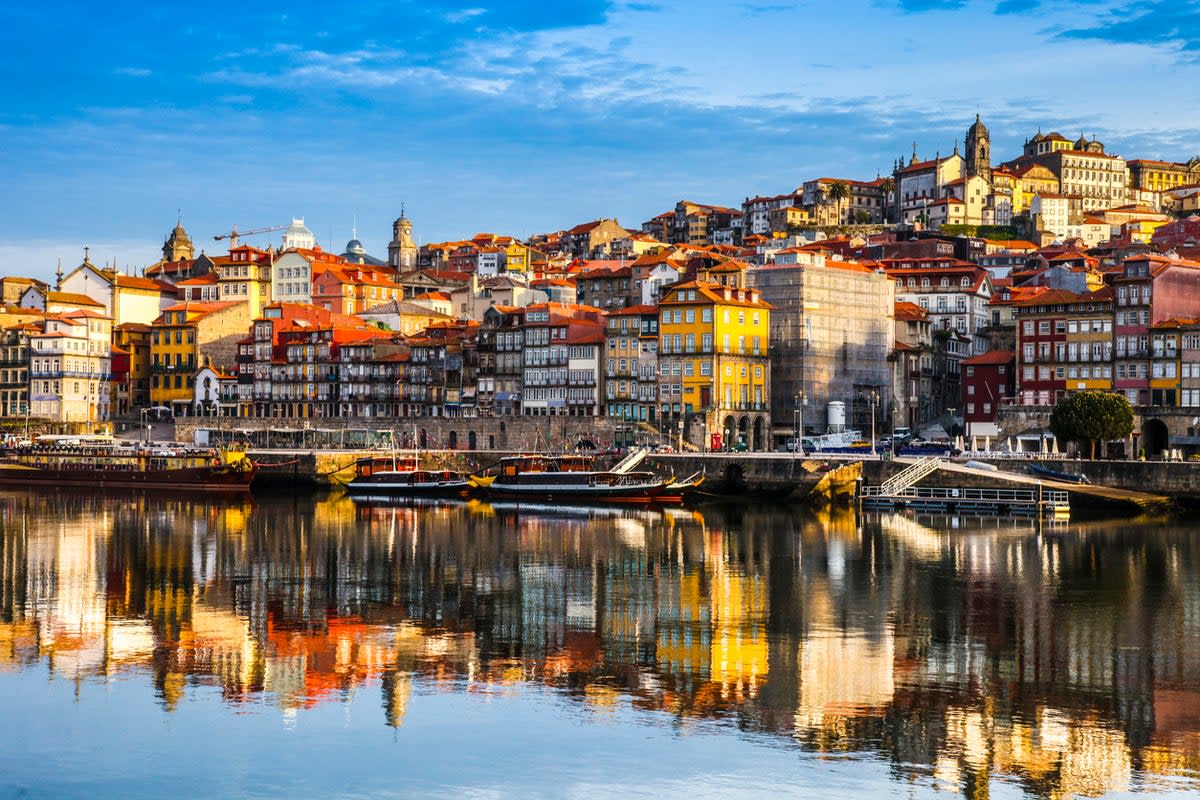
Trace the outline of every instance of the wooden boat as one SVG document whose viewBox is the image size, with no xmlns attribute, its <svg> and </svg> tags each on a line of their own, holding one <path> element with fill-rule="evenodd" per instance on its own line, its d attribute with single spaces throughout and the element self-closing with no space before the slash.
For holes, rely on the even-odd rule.
<svg viewBox="0 0 1200 800">
<path fill-rule="evenodd" d="M 484 491 L 489 498 L 532 501 L 567 500 L 590 502 L 648 503 L 671 502 L 666 492 L 670 482 L 650 472 L 633 470 L 646 456 L 646 451 L 639 448 L 609 470 L 596 470 L 594 459 L 588 456 L 566 455 L 523 455 L 500 459 L 496 475 L 477 474 L 470 477 L 471 485 Z"/>
<path fill-rule="evenodd" d="M 662 494 L 656 498 L 656 503 L 676 505 L 682 503 L 697 490 L 700 485 L 704 483 L 705 478 L 702 472 L 697 472 L 681 480 L 672 480 L 666 486 Z"/>
<path fill-rule="evenodd" d="M 134 444 L 119 442 L 107 436 L 44 436 L 30 446 L 8 450 L 0 460 L 0 484 L 28 487 L 65 486 L 109 487 L 217 491 L 248 491 L 256 466 L 244 453 L 183 444 Z"/>
<path fill-rule="evenodd" d="M 345 484 L 350 495 L 381 495 L 423 497 L 464 497 L 471 486 L 466 475 L 449 469 L 421 469 L 417 455 L 388 455 L 358 459 L 355 464 L 355 477 Z"/>
<path fill-rule="evenodd" d="M 1029 471 L 1036 476 L 1058 481 L 1083 484 L 1091 482 L 1083 475 L 1056 471 L 1036 463 L 1030 463 L 1028 466 Z"/>
</svg>

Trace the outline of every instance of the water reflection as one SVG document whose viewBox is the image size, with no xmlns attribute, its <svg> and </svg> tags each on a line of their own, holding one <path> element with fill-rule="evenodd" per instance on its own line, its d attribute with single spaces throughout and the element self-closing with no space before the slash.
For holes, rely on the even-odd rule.
<svg viewBox="0 0 1200 800">
<path fill-rule="evenodd" d="M 275 706 L 288 716 L 322 703 L 345 702 L 367 687 L 381 694 L 381 722 L 400 728 L 419 688 L 430 691 L 504 694 L 537 683 L 597 712 L 624 706 L 651 711 L 682 731 L 706 721 L 820 753 L 860 754 L 888 760 L 898 781 L 917 778 L 980 798 L 998 778 L 1042 798 L 1197 785 L 1200 740 L 1200 536 L 1184 525 L 1061 527 L 1037 532 L 1027 520 L 976 521 L 884 515 L 859 520 L 847 512 L 795 515 L 758 509 L 665 512 L 551 508 L 534 510 L 474 503 L 410 506 L 290 499 L 248 501 L 67 495 L 0 494 L 0 671 L 44 668 L 81 688 L 125 674 L 152 685 L 166 714 L 204 687 L 215 687 L 232 708 Z"/>
</svg>

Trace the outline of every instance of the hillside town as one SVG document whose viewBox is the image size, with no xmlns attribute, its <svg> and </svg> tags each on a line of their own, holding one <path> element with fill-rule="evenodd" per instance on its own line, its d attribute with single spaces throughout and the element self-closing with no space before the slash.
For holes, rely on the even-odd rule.
<svg viewBox="0 0 1200 800">
<path fill-rule="evenodd" d="M 1092 389 L 1123 393 L 1141 416 L 1132 446 L 1151 455 L 1200 448 L 1200 157 L 1174 162 L 1121 157 L 1093 137 L 1036 132 L 1015 152 L 993 160 L 989 130 L 978 117 L 952 149 L 897 158 L 890 174 L 869 179 L 815 177 L 782 194 L 747 196 L 738 207 L 685 201 L 631 228 L 607 216 L 522 239 L 493 232 L 418 246 L 413 221 L 401 212 L 385 253 L 369 254 L 355 235 L 339 255 L 321 248 L 305 221 L 215 236 L 223 252 L 206 252 L 179 221 L 164 239 L 161 260 L 135 270 L 93 261 L 86 246 L 76 267 L 58 266 L 53 283 L 17 274 L 0 278 L 0 415 L 11 423 L 81 429 L 156 415 L 277 420 L 316 426 L 326 421 L 567 416 L 609 418 L 615 447 L 676 437 L 680 447 L 761 451 L 788 448 L 797 436 L 843 429 L 1005 439 L 1012 450 L 1044 447 L 1047 412 L 1070 392 Z"/>
</svg>

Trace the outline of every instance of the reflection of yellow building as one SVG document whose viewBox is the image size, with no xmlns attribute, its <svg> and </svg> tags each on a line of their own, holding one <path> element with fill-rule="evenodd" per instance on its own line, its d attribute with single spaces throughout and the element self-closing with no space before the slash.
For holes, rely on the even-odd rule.
<svg viewBox="0 0 1200 800">
<path fill-rule="evenodd" d="M 754 695 L 768 672 L 768 646 L 767 639 L 768 603 L 766 579 L 764 573 L 745 574 L 734 570 L 726 553 L 724 535 L 715 533 L 710 538 L 716 541 L 705 560 L 711 575 L 712 611 L 711 679 L 721 685 L 723 693 L 734 689 L 739 696 Z"/>
<path fill-rule="evenodd" d="M 707 680 L 711 673 L 711 611 L 707 597 L 702 593 L 702 575 L 698 570 L 682 574 L 668 572 L 660 576 L 658 623 L 656 627 L 656 659 L 658 668 L 666 673 L 696 680 Z"/>
</svg>

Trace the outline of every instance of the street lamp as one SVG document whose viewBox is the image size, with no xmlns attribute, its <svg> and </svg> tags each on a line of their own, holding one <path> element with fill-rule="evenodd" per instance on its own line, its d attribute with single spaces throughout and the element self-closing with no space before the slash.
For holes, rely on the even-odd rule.
<svg viewBox="0 0 1200 800">
<path fill-rule="evenodd" d="M 683 438 L 684 422 L 682 416 L 680 416 L 677 423 L 678 433 L 678 452 L 683 453 Z"/>
<path fill-rule="evenodd" d="M 876 437 L 875 414 L 875 407 L 878 401 L 878 392 L 873 389 L 867 395 L 870 412 L 871 433 L 870 448 L 872 458 L 876 457 Z"/>
<path fill-rule="evenodd" d="M 794 430 L 792 454 L 794 459 L 799 451 L 802 455 L 803 419 L 803 407 L 807 402 L 806 394 L 802 388 L 794 397 Z"/>
<path fill-rule="evenodd" d="M 150 426 L 145 419 L 149 409 L 143 408 L 139 410 L 140 415 L 139 434 L 144 444 L 149 444 L 149 434 Z"/>
</svg>

